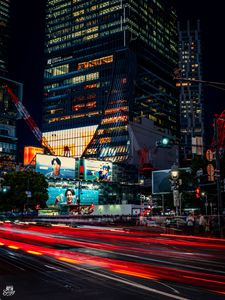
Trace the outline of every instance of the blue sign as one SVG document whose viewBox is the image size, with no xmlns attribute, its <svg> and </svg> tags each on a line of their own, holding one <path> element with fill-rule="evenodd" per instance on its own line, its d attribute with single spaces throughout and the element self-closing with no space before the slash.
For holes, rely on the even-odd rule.
<svg viewBox="0 0 225 300">
<path fill-rule="evenodd" d="M 76 162 L 74 158 L 68 157 L 54 156 L 38 154 L 36 156 L 36 172 L 43 174 L 46 178 L 51 179 L 51 178 L 56 179 L 74 179 L 75 177 L 75 170 Z"/>
<path fill-rule="evenodd" d="M 80 203 L 81 205 L 85 205 L 98 204 L 99 202 L 99 191 L 97 190 L 85 189 L 79 189 L 74 187 L 74 186 L 72 187 L 67 188 L 57 187 L 49 187 L 48 189 L 48 193 L 49 197 L 47 201 L 47 205 L 49 206 L 53 205 L 55 206 L 59 205 L 72 204 L 77 204 L 77 201 L 80 197 Z"/>
</svg>

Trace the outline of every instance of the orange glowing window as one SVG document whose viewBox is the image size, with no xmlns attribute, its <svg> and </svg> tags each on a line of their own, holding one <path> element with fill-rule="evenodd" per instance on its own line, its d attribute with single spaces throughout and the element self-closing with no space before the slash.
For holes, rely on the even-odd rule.
<svg viewBox="0 0 225 300">
<path fill-rule="evenodd" d="M 85 107 L 85 105 L 83 104 L 76 104 L 78 105 L 73 105 L 72 108 L 73 111 L 77 111 Z"/>
<path fill-rule="evenodd" d="M 112 63 L 113 61 L 113 55 L 109 55 L 111 56 L 108 56 L 92 60 L 87 62 L 83 62 L 79 63 L 77 68 L 78 70 L 88 68 L 95 66 L 101 65 L 104 64 Z"/>
<path fill-rule="evenodd" d="M 109 137 L 103 137 L 105 138 L 100 138 L 99 142 L 100 144 L 109 143 L 111 142 L 111 138 Z"/>
<path fill-rule="evenodd" d="M 88 102 L 86 105 L 87 108 L 92 108 L 96 107 L 96 101 L 91 101 L 93 102 Z"/>
<path fill-rule="evenodd" d="M 98 88 L 99 86 L 99 84 L 95 83 L 93 84 L 86 85 L 85 84 L 84 89 L 89 89 Z"/>
<path fill-rule="evenodd" d="M 121 113 L 127 111 L 128 111 L 128 107 L 124 106 L 125 107 L 120 107 L 108 109 L 105 111 L 105 114 L 119 113 L 120 112 Z"/>
</svg>

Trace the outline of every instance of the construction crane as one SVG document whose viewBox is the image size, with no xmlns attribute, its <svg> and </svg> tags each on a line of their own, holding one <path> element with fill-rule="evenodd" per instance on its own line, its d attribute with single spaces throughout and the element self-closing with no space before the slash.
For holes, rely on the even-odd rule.
<svg viewBox="0 0 225 300">
<path fill-rule="evenodd" d="M 9 94 L 11 100 L 14 104 L 17 110 L 20 114 L 21 116 L 27 124 L 39 142 L 44 148 L 46 153 L 53 155 L 55 154 L 53 150 L 49 144 L 46 138 L 42 136 L 42 134 L 39 128 L 27 110 L 19 99 L 8 85 L 3 85 L 4 90 Z"/>
</svg>

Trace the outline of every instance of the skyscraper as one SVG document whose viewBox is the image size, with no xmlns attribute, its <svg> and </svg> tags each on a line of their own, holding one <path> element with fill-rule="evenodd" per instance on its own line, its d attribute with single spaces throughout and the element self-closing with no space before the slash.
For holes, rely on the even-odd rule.
<svg viewBox="0 0 225 300">
<path fill-rule="evenodd" d="M 0 3 L 0 72 L 2 76 L 6 74 L 8 69 L 7 67 L 8 65 L 8 54 L 9 36 L 10 16 L 10 0 L 1 0 Z"/>
<path fill-rule="evenodd" d="M 102 1 L 92 0 L 48 0 L 46 8 L 46 37 L 45 50 L 46 58 L 43 109 L 43 134 L 58 155 L 63 155 L 65 149 L 70 151 L 70 155 L 77 157 L 81 156 L 105 159 L 118 162 L 127 160 L 130 152 L 130 145 L 129 122 L 141 122 L 142 117 L 148 119 L 161 129 L 162 134 L 176 136 L 177 132 L 177 104 L 176 91 L 172 76 L 174 67 L 177 62 L 177 34 L 176 15 L 168 0 L 145 0 L 141 1 L 123 0 Z"/>
<path fill-rule="evenodd" d="M 9 96 L 6 92 L 2 86 L 7 83 L 21 99 L 22 88 L 21 84 L 11 80 L 9 77 L 8 62 L 9 58 L 8 56 L 9 50 L 10 28 L 10 19 L 11 11 L 10 0 L 0 0 L 0 173 L 6 171 L 10 171 L 15 170 L 16 164 L 16 150 L 17 146 L 16 129 L 16 124 L 17 112 L 15 107 Z"/>
<path fill-rule="evenodd" d="M 186 25 L 186 26 L 179 24 L 179 66 L 181 73 L 181 77 L 188 80 L 181 81 L 176 84 L 180 90 L 180 122 L 181 148 L 180 159 L 184 165 L 188 163 L 188 160 L 192 159 L 194 154 L 201 155 L 203 154 L 204 138 L 204 117 L 203 94 L 203 90 L 201 81 L 202 79 L 202 55 L 200 29 L 200 23 L 198 20 L 195 24 L 191 24 L 189 20 Z"/>
</svg>

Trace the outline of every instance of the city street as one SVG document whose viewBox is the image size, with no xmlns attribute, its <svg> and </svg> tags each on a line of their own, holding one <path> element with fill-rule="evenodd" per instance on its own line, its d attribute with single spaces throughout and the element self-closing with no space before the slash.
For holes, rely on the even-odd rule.
<svg viewBox="0 0 225 300">
<path fill-rule="evenodd" d="M 110 228 L 85 226 L 78 228 L 71 228 L 63 226 L 42 227 L 34 225 L 17 225 L 8 223 L 1 226 L 0 231 L 0 257 L 1 263 L 0 284 L 1 290 L 0 299 L 4 298 L 4 291 L 11 288 L 14 292 L 11 299 L 66 299 L 173 299 L 225 299 L 225 260 L 224 256 L 225 240 L 212 238 L 163 234 L 130 230 L 123 230 L 123 228 Z"/>
</svg>

